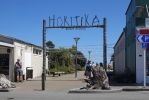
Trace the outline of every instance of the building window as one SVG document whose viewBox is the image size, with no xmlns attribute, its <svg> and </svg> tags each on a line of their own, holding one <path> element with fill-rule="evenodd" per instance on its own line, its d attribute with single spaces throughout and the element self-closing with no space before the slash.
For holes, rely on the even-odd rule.
<svg viewBox="0 0 149 100">
<path fill-rule="evenodd" d="M 33 49 L 33 54 L 35 54 L 35 49 Z"/>
<path fill-rule="evenodd" d="M 41 55 L 42 50 L 33 48 L 33 54 L 40 55 Z"/>
<path fill-rule="evenodd" d="M 41 55 L 42 50 L 39 50 L 39 55 Z"/>
</svg>

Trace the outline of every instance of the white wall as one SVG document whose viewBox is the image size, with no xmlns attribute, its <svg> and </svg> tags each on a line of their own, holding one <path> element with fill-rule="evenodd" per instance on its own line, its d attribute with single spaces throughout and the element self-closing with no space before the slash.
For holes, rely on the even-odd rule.
<svg viewBox="0 0 149 100">
<path fill-rule="evenodd" d="M 43 67 L 43 51 L 41 53 L 41 55 L 32 53 L 32 63 L 33 71 L 33 75 L 34 79 L 36 77 L 38 77 L 42 75 Z M 46 57 L 46 69 L 48 69 L 48 57 Z M 39 50 L 43 50 L 41 48 L 40 49 L 38 48 Z M 34 48 L 33 46 L 32 50 Z"/>
<path fill-rule="evenodd" d="M 14 48 L 10 48 L 10 50 L 11 50 L 9 54 L 10 54 L 9 57 L 9 78 L 12 82 L 14 79 L 14 71 L 15 73 L 14 66 Z"/>
<path fill-rule="evenodd" d="M 32 52 L 32 62 L 33 72 L 33 76 L 34 78 L 40 76 L 41 76 L 42 72 L 42 68 L 43 60 L 42 55 L 33 54 Z"/>
<path fill-rule="evenodd" d="M 24 62 L 25 70 L 24 68 L 24 73 L 26 76 L 26 67 L 32 67 L 32 55 L 31 57 L 32 53 L 31 51 L 29 52 L 25 52 L 24 55 L 25 55 Z"/>
<path fill-rule="evenodd" d="M 115 66 L 114 71 L 115 69 L 115 74 L 124 74 L 125 68 L 125 35 L 123 32 L 122 36 L 118 42 L 114 49 L 114 54 L 115 58 L 114 56 L 115 60 Z"/>
<path fill-rule="evenodd" d="M 15 46 L 15 50 L 14 48 L 15 52 L 15 60 L 14 64 L 17 60 L 18 59 L 20 59 L 22 63 L 23 74 L 26 76 L 26 67 L 32 67 L 33 69 L 33 78 L 41 76 L 42 72 L 43 60 L 43 52 L 40 53 L 42 54 L 34 54 L 33 52 L 33 48 L 35 48 L 41 50 L 43 49 L 36 47 L 25 44 L 20 44 L 22 43 L 15 42 L 14 44 Z M 48 67 L 48 59 L 46 59 L 46 70 Z"/>
<path fill-rule="evenodd" d="M 7 51 L 8 47 L 2 47 L 4 46 L 1 47 L 0 45 L 0 54 L 7 54 Z"/>
<path fill-rule="evenodd" d="M 26 79 L 26 67 L 27 67 L 31 66 L 32 62 L 31 58 L 32 48 L 30 45 L 22 44 L 23 43 L 14 42 L 15 47 L 14 48 L 14 56 L 15 54 L 14 59 L 14 63 L 18 60 L 16 59 L 20 59 L 21 60 L 23 73 L 25 76 Z"/>
<path fill-rule="evenodd" d="M 143 78 L 144 74 L 144 49 L 142 49 L 142 44 L 137 41 L 136 44 L 136 83 L 143 83 L 144 81 L 144 76 Z M 149 76 L 147 76 L 147 83 L 149 83 Z"/>
</svg>

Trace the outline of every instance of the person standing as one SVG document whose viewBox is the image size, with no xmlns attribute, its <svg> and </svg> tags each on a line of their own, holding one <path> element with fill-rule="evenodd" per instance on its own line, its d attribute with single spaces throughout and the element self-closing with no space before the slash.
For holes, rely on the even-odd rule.
<svg viewBox="0 0 149 100">
<path fill-rule="evenodd" d="M 17 62 L 15 64 L 16 72 L 17 78 L 17 82 L 22 82 L 23 80 L 23 76 L 22 65 L 19 58 L 18 60 L 17 58 Z"/>
<path fill-rule="evenodd" d="M 92 70 L 91 61 L 88 61 L 85 68 L 85 74 L 84 74 L 87 78 L 91 78 L 91 72 Z"/>
</svg>

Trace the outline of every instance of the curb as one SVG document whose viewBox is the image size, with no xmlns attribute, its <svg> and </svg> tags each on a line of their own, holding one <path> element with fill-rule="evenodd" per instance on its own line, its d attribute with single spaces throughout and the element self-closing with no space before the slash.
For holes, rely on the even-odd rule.
<svg viewBox="0 0 149 100">
<path fill-rule="evenodd" d="M 73 89 L 69 90 L 68 94 L 69 93 L 115 93 L 123 91 L 121 90 L 123 89 L 118 89 L 104 90 L 99 89 L 97 90 L 80 90 L 80 88 L 75 88 L 77 89 Z"/>
<path fill-rule="evenodd" d="M 10 92 L 12 90 L 8 89 L 0 89 L 0 92 Z"/>
<path fill-rule="evenodd" d="M 0 88 L 0 92 L 9 92 L 14 90 L 15 89 L 17 88 Z"/>
<path fill-rule="evenodd" d="M 135 88 L 123 88 L 122 91 L 149 91 L 149 88 L 143 87 L 139 87 Z"/>
</svg>

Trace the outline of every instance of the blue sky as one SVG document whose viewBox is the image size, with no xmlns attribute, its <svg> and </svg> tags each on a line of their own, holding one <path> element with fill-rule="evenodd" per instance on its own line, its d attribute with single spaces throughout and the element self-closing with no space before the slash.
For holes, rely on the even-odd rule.
<svg viewBox="0 0 149 100">
<path fill-rule="evenodd" d="M 93 16 L 97 15 L 99 19 L 101 24 L 102 24 L 103 18 L 106 17 L 107 19 L 107 45 L 108 43 L 107 52 L 108 62 L 113 52 L 113 48 L 112 48 L 117 41 L 122 31 L 125 26 L 126 19 L 125 17 L 125 13 L 129 4 L 130 0 L 0 0 L 0 34 L 17 38 L 37 45 L 42 46 L 42 20 L 45 19 L 47 20 L 47 27 L 48 25 L 48 17 L 53 15 L 62 17 L 65 16 L 84 16 L 84 14 L 88 14 L 90 19 Z M 48 29 L 47 32 L 47 40 L 49 40 L 53 41 L 56 46 L 56 48 L 63 47 L 69 48 L 70 47 L 75 44 L 74 40 L 72 39 L 75 37 L 80 37 L 80 39 L 78 45 L 78 49 L 84 53 L 87 58 L 88 58 L 88 50 L 92 51 L 91 54 L 91 60 L 95 61 L 96 62 L 102 62 L 103 53 L 102 55 L 103 47 L 103 29 L 101 28 L 93 28 L 91 29 L 76 30 L 54 29 Z"/>
</svg>

